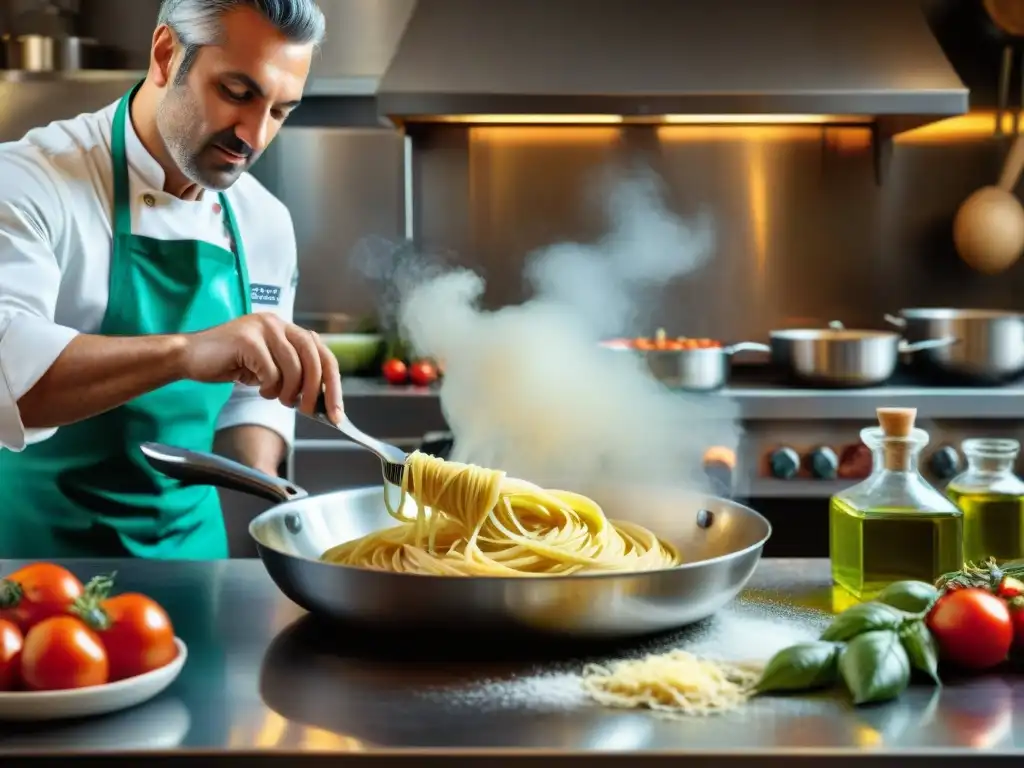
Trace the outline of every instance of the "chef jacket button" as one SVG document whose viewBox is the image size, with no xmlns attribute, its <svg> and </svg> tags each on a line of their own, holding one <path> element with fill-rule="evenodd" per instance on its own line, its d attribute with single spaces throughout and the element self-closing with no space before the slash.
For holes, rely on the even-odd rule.
<svg viewBox="0 0 1024 768">
<path fill-rule="evenodd" d="M 212 207 L 215 214 L 219 214 L 222 212 L 222 208 L 220 204 L 216 203 L 215 203 Z"/>
<path fill-rule="evenodd" d="M 149 193 L 143 194 L 143 201 L 145 205 L 152 208 L 156 205 L 156 200 L 154 196 Z"/>
</svg>

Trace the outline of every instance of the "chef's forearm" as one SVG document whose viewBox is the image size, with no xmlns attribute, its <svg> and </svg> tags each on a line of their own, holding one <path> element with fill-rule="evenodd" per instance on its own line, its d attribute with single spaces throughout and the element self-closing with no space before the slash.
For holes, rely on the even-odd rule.
<svg viewBox="0 0 1024 768">
<path fill-rule="evenodd" d="M 277 476 L 279 472 L 279 467 L 286 457 L 287 445 L 278 433 L 266 427 L 255 425 L 240 425 L 221 430 L 216 433 L 214 448 L 215 452 L 270 475 Z"/>
<path fill-rule="evenodd" d="M 160 336 L 120 337 L 80 334 L 71 341 L 46 372 L 18 401 L 19 414 L 25 428 L 44 428 L 59 427 L 86 419 L 117 407 L 135 398 L 180 379 L 184 368 L 185 337 L 173 335 Z"/>
</svg>

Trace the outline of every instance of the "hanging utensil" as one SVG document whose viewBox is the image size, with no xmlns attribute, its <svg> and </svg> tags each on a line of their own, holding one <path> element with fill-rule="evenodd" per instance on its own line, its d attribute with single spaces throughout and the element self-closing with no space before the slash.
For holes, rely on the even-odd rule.
<svg viewBox="0 0 1024 768">
<path fill-rule="evenodd" d="M 992 34 L 1003 42 L 1003 47 L 998 90 L 998 105 L 996 113 L 995 135 L 1001 138 L 1004 134 L 1004 115 L 1009 106 L 1009 96 L 1013 72 L 1014 50 L 1024 42 L 1024 4 L 1019 0 L 983 0 L 982 4 L 989 20 L 994 29 Z M 1013 135 L 1019 132 L 1020 111 L 1024 108 L 1024 95 L 1013 113 Z"/>
<path fill-rule="evenodd" d="M 962 259 L 974 269 L 985 274 L 993 274 L 1004 271 L 1017 261 L 1024 249 L 1024 207 L 1013 192 L 1024 169 L 1024 136 L 1018 135 L 1006 158 L 998 184 L 981 188 L 968 197 L 961 205 L 954 218 L 953 237 L 956 249 Z"/>
</svg>

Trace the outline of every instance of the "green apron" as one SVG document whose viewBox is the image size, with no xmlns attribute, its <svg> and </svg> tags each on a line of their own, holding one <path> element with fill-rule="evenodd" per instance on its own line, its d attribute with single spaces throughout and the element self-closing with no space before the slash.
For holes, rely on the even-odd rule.
<svg viewBox="0 0 1024 768">
<path fill-rule="evenodd" d="M 113 410 L 58 430 L 50 439 L 28 446 L 20 453 L 0 449 L 0 558 L 131 557 L 189 559 L 212 559 L 228 557 L 227 538 L 217 490 L 209 486 L 186 487 L 150 467 L 139 450 L 140 443 L 155 441 L 201 451 L 211 451 L 218 414 L 230 397 L 233 385 L 179 381 L 137 398 Z M 241 237 L 226 196 L 220 195 L 225 221 L 236 248 L 234 252 L 197 240 L 164 241 L 133 235 L 125 136 L 128 107 L 138 85 L 121 99 L 113 120 L 111 147 L 114 183 L 113 234 L 108 304 L 99 332 L 107 337 L 196 332 L 227 322 L 251 311 L 249 283 Z"/>
</svg>

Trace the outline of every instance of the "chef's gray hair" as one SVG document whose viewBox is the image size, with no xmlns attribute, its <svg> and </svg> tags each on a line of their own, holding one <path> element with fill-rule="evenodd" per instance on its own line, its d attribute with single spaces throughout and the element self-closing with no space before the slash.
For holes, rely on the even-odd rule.
<svg viewBox="0 0 1024 768">
<path fill-rule="evenodd" d="M 177 84 L 182 82 L 187 75 L 198 51 L 203 46 L 216 44 L 221 38 L 220 16 L 239 7 L 247 7 L 256 10 L 272 23 L 288 40 L 294 43 L 320 45 L 325 33 L 325 18 L 315 0 L 162 0 L 158 17 L 158 25 L 166 24 L 175 32 L 185 49 L 184 55 L 176 79 Z"/>
</svg>

